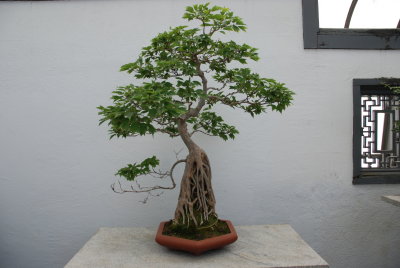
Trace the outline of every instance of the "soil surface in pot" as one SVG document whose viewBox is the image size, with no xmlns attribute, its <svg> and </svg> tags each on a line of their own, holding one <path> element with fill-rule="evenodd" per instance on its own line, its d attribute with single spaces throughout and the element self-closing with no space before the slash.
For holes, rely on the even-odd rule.
<svg viewBox="0 0 400 268">
<path fill-rule="evenodd" d="M 214 224 L 209 227 L 203 227 L 197 228 L 193 227 L 189 227 L 182 225 L 174 225 L 172 220 L 164 225 L 163 235 L 172 236 L 182 238 L 199 241 L 202 240 L 223 235 L 230 233 L 230 230 L 226 222 L 219 220 Z"/>
</svg>

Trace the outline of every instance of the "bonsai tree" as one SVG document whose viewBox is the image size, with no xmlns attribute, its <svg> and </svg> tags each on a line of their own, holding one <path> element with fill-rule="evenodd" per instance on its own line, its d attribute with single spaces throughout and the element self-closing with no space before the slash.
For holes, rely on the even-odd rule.
<svg viewBox="0 0 400 268">
<path fill-rule="evenodd" d="M 241 32 L 247 29 L 243 21 L 227 8 L 218 6 L 211 7 L 207 4 L 198 4 L 186 8 L 183 18 L 198 23 L 198 27 L 179 26 L 159 34 L 151 40 L 150 45 L 144 47 L 136 60 L 121 67 L 121 71 L 125 71 L 143 82 L 120 87 L 112 93 L 113 104 L 107 107 L 99 106 L 100 124 L 107 122 L 110 128 L 110 138 L 160 134 L 165 134 L 172 138 L 180 137 L 187 148 L 188 154 L 186 158 L 177 160 L 169 171 L 163 172 L 156 168 L 160 162 L 154 155 L 138 163 L 130 164 L 120 169 L 116 174 L 132 182 L 140 175 L 152 175 L 159 178 L 170 177 L 171 186 L 141 187 L 139 183 L 126 189 L 120 185 L 112 185 L 112 189 L 119 193 L 132 192 L 136 193 L 143 192 L 153 193 L 158 190 L 173 189 L 177 186 L 173 176 L 174 168 L 181 163 L 185 164 L 181 182 L 178 202 L 173 220 L 174 224 L 199 228 L 211 224 L 217 219 L 216 204 L 211 181 L 212 176 L 209 158 L 206 153 L 194 140 L 194 135 L 200 133 L 212 136 L 217 136 L 225 140 L 232 139 L 239 133 L 235 127 L 226 123 L 223 118 L 213 110 L 215 105 L 221 104 L 244 111 L 253 117 L 269 110 L 282 112 L 291 102 L 294 93 L 283 84 L 269 78 L 264 78 L 244 66 L 250 60 L 259 61 L 257 49 L 247 44 L 239 44 L 233 41 L 222 41 L 217 38 L 230 32 Z"/>
</svg>

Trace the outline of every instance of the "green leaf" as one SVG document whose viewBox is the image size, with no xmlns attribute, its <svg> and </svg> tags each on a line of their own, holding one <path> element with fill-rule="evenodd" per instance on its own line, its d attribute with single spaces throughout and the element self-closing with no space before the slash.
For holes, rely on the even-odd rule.
<svg viewBox="0 0 400 268">
<path fill-rule="evenodd" d="M 187 12 L 193 13 L 194 12 L 194 8 L 190 6 L 187 6 L 186 9 Z"/>
<path fill-rule="evenodd" d="M 217 6 L 212 6 L 208 3 L 187 6 L 182 17 L 189 21 L 193 20 L 198 25 L 193 27 L 185 26 L 172 27 L 156 35 L 147 46 L 143 47 L 136 60 L 121 66 L 120 70 L 131 74 L 137 83 L 119 87 L 112 92 L 111 105 L 97 107 L 100 115 L 99 124 L 108 123 L 110 138 L 153 134 L 157 132 L 174 137 L 178 135 L 177 121 L 190 115 L 189 110 L 194 108 L 200 103 L 205 102 L 197 118 L 188 118 L 187 123 L 192 124 L 193 128 L 220 137 L 225 140 L 234 138 L 237 133 L 236 128 L 225 123 L 222 117 L 211 111 L 215 104 L 222 104 L 234 108 L 240 109 L 254 116 L 270 110 L 281 112 L 291 104 L 294 93 L 283 84 L 253 72 L 248 68 L 231 68 L 238 63 L 245 65 L 251 60 L 259 60 L 257 49 L 247 44 L 241 44 L 234 41 L 221 41 L 217 35 L 225 34 L 229 31 L 240 32 L 246 30 L 246 26 L 241 18 L 237 16 L 228 8 Z M 208 81 L 209 91 L 203 89 L 203 73 Z M 198 70 L 204 70 L 202 75 Z M 133 165 L 131 169 L 138 168 Z"/>
<path fill-rule="evenodd" d="M 155 157 L 157 156 L 153 156 L 144 160 L 139 164 L 136 163 L 132 164 L 128 164 L 126 167 L 119 169 L 115 175 L 119 176 L 124 177 L 129 181 L 133 181 L 136 178 L 141 175 L 145 175 L 150 173 L 152 169 L 159 165 L 159 160 Z"/>
</svg>

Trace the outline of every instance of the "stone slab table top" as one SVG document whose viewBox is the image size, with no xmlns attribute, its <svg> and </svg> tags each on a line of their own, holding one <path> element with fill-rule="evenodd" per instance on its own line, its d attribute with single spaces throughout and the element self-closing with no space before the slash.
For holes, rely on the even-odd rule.
<svg viewBox="0 0 400 268">
<path fill-rule="evenodd" d="M 219 267 L 227 267 L 232 268 L 236 267 L 247 268 L 255 267 L 272 268 L 329 268 L 328 264 L 294 231 L 290 225 L 256 225 L 252 226 L 235 226 L 239 238 L 236 242 L 221 249 L 208 252 L 196 257 L 188 253 L 170 250 L 157 244 L 154 240 L 155 238 L 156 228 L 101 228 L 68 263 L 64 268 L 113 268 L 154 267 L 164 268 L 173 267 L 197 268 L 204 267 L 210 268 Z"/>
<path fill-rule="evenodd" d="M 387 196 L 382 196 L 382 200 L 383 200 L 387 202 L 400 207 L 400 195 L 389 195 Z"/>
</svg>

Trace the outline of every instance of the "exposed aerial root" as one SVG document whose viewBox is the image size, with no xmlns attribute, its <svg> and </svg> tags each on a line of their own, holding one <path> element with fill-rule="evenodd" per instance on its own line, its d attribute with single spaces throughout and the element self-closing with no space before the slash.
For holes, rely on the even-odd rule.
<svg viewBox="0 0 400 268">
<path fill-rule="evenodd" d="M 179 224 L 192 225 L 198 227 L 209 222 L 211 216 L 216 216 L 215 207 L 215 199 L 212 188 L 211 181 L 211 170 L 208 158 L 205 152 L 201 148 L 197 148 L 194 150 L 190 151 L 186 160 L 186 164 L 181 183 L 180 195 L 178 200 L 178 204 L 175 213 L 174 221 Z"/>
</svg>

